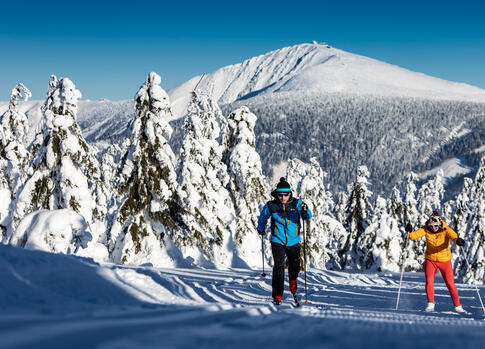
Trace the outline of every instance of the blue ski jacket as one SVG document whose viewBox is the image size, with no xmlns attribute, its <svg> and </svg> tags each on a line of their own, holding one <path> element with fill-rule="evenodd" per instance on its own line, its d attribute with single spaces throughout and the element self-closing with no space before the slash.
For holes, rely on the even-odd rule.
<svg viewBox="0 0 485 349">
<path fill-rule="evenodd" d="M 286 246 L 292 246 L 298 244 L 300 241 L 300 230 L 301 224 L 300 220 L 301 214 L 301 207 L 302 201 L 296 198 L 291 197 L 285 205 L 276 196 L 276 192 L 272 193 L 276 200 L 268 201 L 262 209 L 258 221 L 258 231 L 264 231 L 269 218 L 271 218 L 271 241 Z M 312 216 L 311 211 L 307 208 L 308 218 L 309 220 Z"/>
</svg>

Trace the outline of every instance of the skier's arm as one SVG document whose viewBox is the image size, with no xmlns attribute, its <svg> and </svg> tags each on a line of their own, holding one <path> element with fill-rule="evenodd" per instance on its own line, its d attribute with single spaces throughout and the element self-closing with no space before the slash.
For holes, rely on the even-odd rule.
<svg viewBox="0 0 485 349">
<path fill-rule="evenodd" d="M 408 235 L 410 240 L 415 240 L 420 238 L 424 236 L 425 236 L 426 233 L 424 228 L 419 228 L 418 230 L 411 232 Z"/>
<path fill-rule="evenodd" d="M 310 210 L 306 204 L 300 200 L 297 206 L 299 213 L 303 220 L 309 220 L 312 218 L 312 214 Z M 307 208 L 306 210 L 302 210 L 302 205 L 306 206 Z"/>
<path fill-rule="evenodd" d="M 258 232 L 264 232 L 267 222 L 267 221 L 270 216 L 269 208 L 267 203 L 262 209 L 258 220 L 258 224 L 257 228 Z"/>
<path fill-rule="evenodd" d="M 457 242 L 458 236 L 456 232 L 448 226 L 446 229 L 446 232 L 449 238 L 455 243 Z"/>
</svg>

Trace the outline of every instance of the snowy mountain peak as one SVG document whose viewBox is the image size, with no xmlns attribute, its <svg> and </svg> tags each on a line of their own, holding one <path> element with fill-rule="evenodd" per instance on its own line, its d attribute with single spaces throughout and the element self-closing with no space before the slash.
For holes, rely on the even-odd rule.
<svg viewBox="0 0 485 349">
<path fill-rule="evenodd" d="M 337 49 L 325 44 L 311 43 L 286 47 L 246 60 L 241 63 L 224 67 L 203 77 L 198 89 L 209 91 L 220 104 L 224 104 L 253 97 L 265 93 L 289 92 L 303 95 L 319 93 L 344 93 L 361 95 L 365 94 L 387 96 L 398 96 L 419 97 L 443 99 L 485 101 L 485 90 L 467 84 L 451 82 L 411 71 L 383 62 Z M 201 77 L 197 76 L 169 91 L 173 106 L 175 118 L 181 117 L 189 101 L 189 94 Z"/>
</svg>

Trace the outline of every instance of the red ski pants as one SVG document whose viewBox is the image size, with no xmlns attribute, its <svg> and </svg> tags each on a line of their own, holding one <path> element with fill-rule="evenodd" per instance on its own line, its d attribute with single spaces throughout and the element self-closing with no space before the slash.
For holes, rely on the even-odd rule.
<svg viewBox="0 0 485 349">
<path fill-rule="evenodd" d="M 442 276 L 448 289 L 453 302 L 454 306 L 460 305 L 460 302 L 458 292 L 454 283 L 454 278 L 452 265 L 451 260 L 447 262 L 437 262 L 426 259 L 425 266 L 426 287 L 426 291 L 428 302 L 434 303 L 434 280 L 436 272 L 439 269 Z"/>
</svg>

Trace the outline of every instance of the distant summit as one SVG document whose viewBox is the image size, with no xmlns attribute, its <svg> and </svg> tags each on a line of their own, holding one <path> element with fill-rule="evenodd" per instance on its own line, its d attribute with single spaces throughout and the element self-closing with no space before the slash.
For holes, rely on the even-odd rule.
<svg viewBox="0 0 485 349">
<path fill-rule="evenodd" d="M 485 101 L 485 90 L 466 84 L 447 81 L 418 73 L 370 58 L 343 51 L 322 43 L 313 42 L 287 47 L 248 59 L 241 63 L 223 67 L 205 76 L 197 87 L 208 92 L 221 104 L 227 104 L 240 100 L 249 99 L 258 95 L 285 92 L 289 92 L 301 95 L 320 93 L 344 93 L 359 95 L 391 96 L 464 101 Z M 173 118 L 182 117 L 189 100 L 190 93 L 202 76 L 199 75 L 168 91 L 173 104 Z"/>
</svg>

